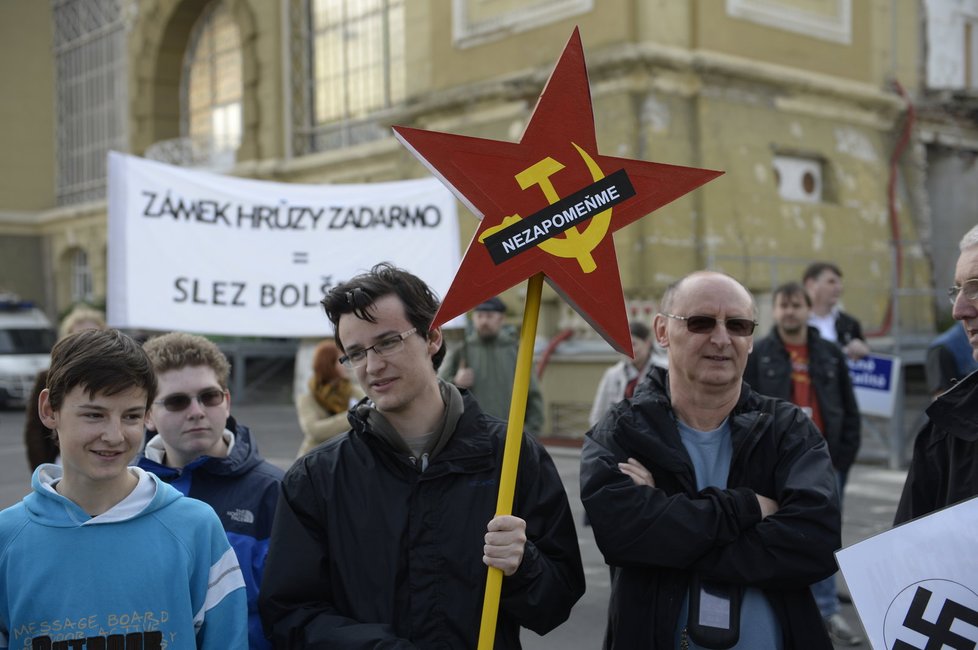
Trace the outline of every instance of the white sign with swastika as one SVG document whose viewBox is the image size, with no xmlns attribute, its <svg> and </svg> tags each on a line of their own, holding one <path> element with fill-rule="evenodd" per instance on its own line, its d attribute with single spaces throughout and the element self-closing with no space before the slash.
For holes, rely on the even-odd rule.
<svg viewBox="0 0 978 650">
<path fill-rule="evenodd" d="M 836 557 L 872 647 L 878 650 L 910 650 L 930 648 L 974 648 L 978 640 L 978 538 L 978 498 L 974 498 L 879 534 L 837 552 Z"/>
</svg>

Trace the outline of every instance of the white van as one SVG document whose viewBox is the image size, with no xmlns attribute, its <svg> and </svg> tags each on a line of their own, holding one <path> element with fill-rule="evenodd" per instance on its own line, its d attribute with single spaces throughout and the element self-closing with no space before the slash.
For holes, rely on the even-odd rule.
<svg viewBox="0 0 978 650">
<path fill-rule="evenodd" d="M 0 407 L 6 408 L 25 405 L 40 371 L 49 368 L 51 349 L 56 340 L 56 331 L 44 313 L 30 303 L 9 294 L 0 294 Z"/>
</svg>

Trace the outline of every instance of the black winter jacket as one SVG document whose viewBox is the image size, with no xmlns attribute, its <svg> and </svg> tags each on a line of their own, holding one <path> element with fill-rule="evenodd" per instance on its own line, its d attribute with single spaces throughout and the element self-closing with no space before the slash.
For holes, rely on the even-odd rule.
<svg viewBox="0 0 978 650">
<path fill-rule="evenodd" d="M 837 342 L 840 347 L 846 346 L 854 339 L 865 340 L 859 321 L 847 313 L 840 310 L 837 315 L 835 326 L 837 335 Z"/>
<path fill-rule="evenodd" d="M 264 625 L 276 648 L 300 649 L 355 648 L 476 648 L 487 573 L 482 557 L 487 523 L 494 517 L 506 423 L 483 413 L 467 391 L 463 391 L 464 411 L 448 444 L 422 472 L 407 455 L 394 451 L 387 441 L 372 432 L 354 407 L 349 418 L 354 429 L 325 443 L 297 461 L 284 478 L 260 601 Z M 522 625 L 542 635 L 565 621 L 586 587 L 574 523 L 565 492 L 555 466 L 541 445 L 523 436 L 513 514 L 527 521 L 525 554 L 517 573 L 503 579 L 495 649 L 520 648 L 519 631 Z"/>
<path fill-rule="evenodd" d="M 693 572 L 707 579 L 763 589 L 782 626 L 786 648 L 832 649 L 808 585 L 836 571 L 833 552 L 841 546 L 839 505 L 836 480 L 824 440 L 801 410 L 788 403 L 759 395 L 744 384 L 739 401 L 730 416 L 733 451 L 727 489 L 710 488 L 697 492 L 693 465 L 681 441 L 668 394 L 668 371 L 655 368 L 632 399 L 618 403 L 585 438 L 581 469 L 581 495 L 599 547 L 614 573 L 605 649 L 663 649 L 673 647 L 678 616 Z M 638 486 L 616 466 L 632 456 L 651 471 L 657 487 Z M 780 507 L 777 513 L 762 520 L 757 493 L 775 499 Z"/>
<path fill-rule="evenodd" d="M 816 328 L 808 327 L 809 374 L 822 418 L 823 431 L 834 466 L 840 471 L 847 472 L 855 460 L 860 444 L 861 419 L 848 369 L 846 358 L 838 346 L 821 338 Z M 791 360 L 775 327 L 769 335 L 756 341 L 745 370 L 744 379 L 754 390 L 764 395 L 792 401 Z"/>
<path fill-rule="evenodd" d="M 241 567 L 247 593 L 249 650 L 261 650 L 269 647 L 263 632 L 258 610 L 258 595 L 281 482 L 284 472 L 261 457 L 248 428 L 237 423 L 233 417 L 228 417 L 225 427 L 235 435 L 235 443 L 227 457 L 201 456 L 182 468 L 171 468 L 146 457 L 146 447 L 137 458 L 136 463 L 140 468 L 153 473 L 185 495 L 205 502 L 213 508 L 219 517 Z M 156 436 L 155 432 L 146 430 L 146 444 Z"/>
<path fill-rule="evenodd" d="M 895 517 L 895 524 L 899 524 L 978 495 L 978 370 L 966 377 L 936 399 L 927 409 L 928 421 L 916 437 L 912 461 Z"/>
</svg>

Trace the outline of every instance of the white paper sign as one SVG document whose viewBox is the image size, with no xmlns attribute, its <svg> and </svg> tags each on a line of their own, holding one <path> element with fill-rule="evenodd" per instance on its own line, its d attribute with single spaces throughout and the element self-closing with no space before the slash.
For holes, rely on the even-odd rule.
<svg viewBox="0 0 978 650">
<path fill-rule="evenodd" d="M 305 185 L 249 180 L 171 166 L 113 152 L 109 154 L 109 220 L 107 317 L 111 326 L 230 335 L 285 337 L 318 337 L 332 333 L 319 301 L 331 287 L 385 260 L 420 276 L 440 297 L 448 290 L 461 260 L 455 197 L 435 178 L 385 183 L 345 185 Z"/>
<path fill-rule="evenodd" d="M 837 552 L 836 557 L 869 640 L 875 650 L 906 650 L 930 648 L 975 648 L 978 636 L 978 499 L 972 499 L 874 536 Z"/>
</svg>

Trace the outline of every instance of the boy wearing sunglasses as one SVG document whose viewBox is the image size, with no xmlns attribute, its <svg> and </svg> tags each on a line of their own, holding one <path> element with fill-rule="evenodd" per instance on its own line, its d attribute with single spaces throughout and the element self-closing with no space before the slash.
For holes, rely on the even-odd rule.
<svg viewBox="0 0 978 650">
<path fill-rule="evenodd" d="M 798 406 L 755 393 L 741 378 L 753 345 L 756 309 L 751 293 L 736 280 L 721 273 L 703 271 L 691 274 L 667 289 L 653 323 L 656 339 L 668 354 L 668 369 L 654 368 L 631 399 L 619 403 L 586 435 L 581 458 L 581 496 L 597 542 L 614 575 L 605 647 L 609 650 L 685 648 L 833 648 L 808 585 L 835 571 L 833 552 L 841 546 L 838 492 L 826 442 Z"/>
<path fill-rule="evenodd" d="M 183 496 L 151 474 L 129 465 L 141 444 L 145 414 L 158 384 L 151 364 L 138 343 L 116 330 L 85 330 L 57 342 L 37 408 L 43 424 L 53 431 L 60 448 L 62 465 L 43 464 L 34 471 L 31 493 L 0 516 L 0 648 L 191 648 L 217 650 L 243 647 L 247 635 L 244 583 L 238 562 L 211 507 Z"/>
<path fill-rule="evenodd" d="M 565 621 L 586 587 L 574 523 L 561 479 L 545 449 L 529 436 L 523 437 L 513 516 L 494 516 L 506 423 L 481 411 L 476 399 L 435 375 L 446 352 L 441 330 L 430 326 L 440 303 L 420 277 L 384 263 L 333 288 L 322 302 L 344 357 L 367 396 L 350 413 L 351 430 L 318 447 L 297 461 L 284 478 L 261 597 L 262 615 L 277 649 L 336 648 L 476 648 L 488 565 L 504 572 L 494 648 L 518 649 L 521 626 L 543 634 Z"/>
<path fill-rule="evenodd" d="M 270 648 L 263 635 L 257 609 L 257 598 L 283 471 L 262 459 L 248 428 L 237 423 L 230 413 L 230 396 L 227 386 L 230 367 L 226 357 L 215 344 L 204 337 L 174 332 L 151 339 L 143 345 L 157 376 L 158 387 L 146 419 L 148 441 L 138 460 L 138 466 L 158 476 L 184 494 L 209 504 L 218 514 L 244 574 L 248 605 L 248 648 Z"/>
</svg>

